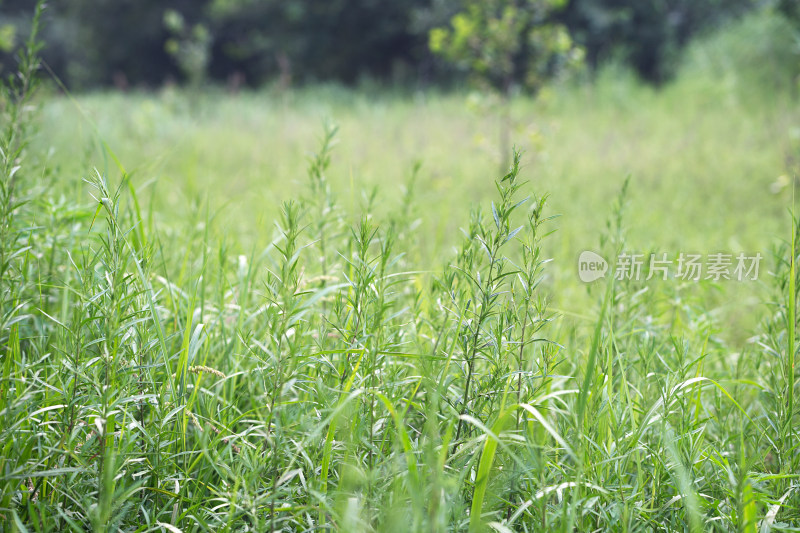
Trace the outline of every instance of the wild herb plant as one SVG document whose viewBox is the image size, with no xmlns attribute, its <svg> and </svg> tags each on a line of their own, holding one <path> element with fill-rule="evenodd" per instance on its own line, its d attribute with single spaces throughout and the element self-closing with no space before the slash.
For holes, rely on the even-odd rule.
<svg viewBox="0 0 800 533">
<path fill-rule="evenodd" d="M 19 342 L 18 330 L 24 318 L 27 305 L 25 285 L 32 280 L 26 279 L 25 272 L 27 263 L 25 255 L 31 235 L 29 212 L 23 209 L 31 199 L 32 189 L 28 176 L 35 175 L 35 169 L 24 166 L 25 149 L 28 144 L 32 122 L 30 117 L 32 110 L 31 102 L 38 83 L 39 53 L 41 45 L 37 37 L 44 4 L 39 1 L 34 14 L 30 35 L 25 45 L 17 54 L 18 68 L 17 75 L 4 80 L 0 94 L 0 114 L 3 124 L 0 130 L 0 322 L 0 336 L 6 357 L 11 349 Z"/>
<path fill-rule="evenodd" d="M 258 232 L 272 236 L 245 248 L 207 202 L 189 201 L 191 214 L 178 222 L 155 209 L 143 218 L 137 179 L 105 143 L 103 155 L 117 166 L 84 173 L 82 196 L 69 196 L 57 187 L 36 187 L 35 177 L 51 176 L 46 159 L 30 151 L 40 8 L 16 78 L 4 85 L 0 245 L 2 303 L 0 409 L 0 520 L 3 531 L 548 531 L 772 531 L 797 529 L 796 372 L 797 243 L 800 227 L 794 220 L 792 241 L 779 250 L 766 287 L 773 295 L 761 331 L 745 347 L 732 345 L 704 295 L 723 289 L 707 281 L 605 279 L 590 288 L 595 302 L 576 318 L 552 309 L 554 290 L 548 235 L 556 229 L 546 195 L 531 190 L 520 152 L 495 184 L 494 200 L 474 208 L 459 245 L 440 268 L 424 262 L 419 231 L 427 172 L 415 164 L 397 203 L 381 206 L 396 189 L 365 192 L 360 208 L 340 202 L 334 186 L 336 127 L 326 126 L 317 153 L 308 159 L 305 193 L 281 204 L 276 224 Z M 601 250 L 608 258 L 628 250 L 622 207 L 631 204 L 628 181 L 612 208 Z"/>
</svg>

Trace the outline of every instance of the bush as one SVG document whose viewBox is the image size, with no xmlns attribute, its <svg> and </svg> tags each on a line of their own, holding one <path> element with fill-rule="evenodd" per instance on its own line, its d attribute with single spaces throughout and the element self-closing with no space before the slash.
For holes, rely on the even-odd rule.
<svg viewBox="0 0 800 533">
<path fill-rule="evenodd" d="M 740 96 L 749 95 L 760 98 L 769 98 L 796 90 L 797 77 L 800 72 L 800 49 L 797 45 L 797 34 L 791 23 L 785 18 L 770 10 L 762 10 L 726 27 L 722 30 L 697 41 L 687 49 L 682 74 L 687 78 L 699 78 L 736 91 Z"/>
<path fill-rule="evenodd" d="M 652 82 L 661 83 L 671 78 L 678 64 L 682 48 L 695 36 L 747 11 L 756 5 L 755 0 L 674 0 L 665 2 L 613 0 L 571 0 L 562 17 L 576 41 L 586 48 L 590 64 L 596 67 L 609 60 L 617 60 L 631 65 L 642 78 Z"/>
</svg>

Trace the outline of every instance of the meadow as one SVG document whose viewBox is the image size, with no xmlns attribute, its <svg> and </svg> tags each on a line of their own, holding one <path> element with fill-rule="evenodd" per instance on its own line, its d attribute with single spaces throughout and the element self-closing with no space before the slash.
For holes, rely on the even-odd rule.
<svg viewBox="0 0 800 533">
<path fill-rule="evenodd" d="M 796 530 L 800 523 L 796 358 L 798 290 L 795 183 L 800 155 L 800 118 L 795 83 L 773 49 L 740 44 L 786 30 L 775 19 L 760 15 L 691 46 L 676 80 L 661 88 L 646 87 L 623 69 L 609 66 L 591 80 L 569 80 L 510 103 L 515 156 L 498 151 L 499 122 L 492 98 L 476 92 L 324 86 L 229 93 L 220 88 L 64 94 L 51 83 L 30 95 L 35 53 L 3 106 L 0 276 L 2 368 L 0 391 L 0 520 L 4 531 L 762 531 Z M 613 260 L 622 253 L 762 254 L 758 280 L 737 280 L 615 279 Z M 613 263 L 605 277 L 588 284 L 579 279 L 578 256 L 592 249 Z"/>
</svg>

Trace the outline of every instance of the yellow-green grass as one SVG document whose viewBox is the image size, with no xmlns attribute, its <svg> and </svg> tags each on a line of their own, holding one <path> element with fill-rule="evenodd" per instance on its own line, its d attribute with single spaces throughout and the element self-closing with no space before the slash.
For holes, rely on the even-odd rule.
<svg viewBox="0 0 800 533">
<path fill-rule="evenodd" d="M 378 212 L 393 209 L 417 161 L 423 163 L 416 182 L 417 248 L 412 259 L 420 270 L 435 269 L 449 254 L 467 220 L 470 207 L 489 199 L 500 171 L 499 121 L 489 98 L 473 93 L 442 94 L 434 91 L 396 94 L 366 94 L 334 87 L 319 87 L 284 93 L 267 92 L 188 94 L 169 88 L 155 93 L 107 93 L 79 96 L 74 102 L 64 97 L 47 98 L 42 111 L 40 147 L 50 147 L 60 186 L 78 188 L 88 168 L 115 169 L 102 155 L 97 136 L 107 143 L 126 166 L 159 228 L 195 225 L 207 202 L 216 217 L 212 233 L 245 251 L 263 246 L 274 233 L 272 224 L 281 200 L 297 196 L 306 180 L 305 166 L 327 119 L 341 126 L 329 179 L 339 201 L 349 209 L 351 221 L 358 220 L 368 192 L 377 187 Z M 583 249 L 596 249 L 614 197 L 627 175 L 631 180 L 626 227 L 630 253 L 762 253 L 762 278 L 774 243 L 786 238 L 796 161 L 800 154 L 800 111 L 787 92 L 765 90 L 761 100 L 744 99 L 736 86 L 725 88 L 711 80 L 688 75 L 660 90 L 642 86 L 625 73 L 610 68 L 592 83 L 552 87 L 534 99 L 520 96 L 512 102 L 513 141 L 523 152 L 523 174 L 537 193 L 550 193 L 550 212 L 561 215 L 544 247 L 554 260 L 548 269 L 556 308 L 578 316 L 586 306 L 585 291 L 577 276 L 577 256 Z M 740 341 L 761 310 L 752 302 L 758 283 L 722 283 L 723 294 L 711 304 L 735 300 L 728 316 Z"/>
</svg>

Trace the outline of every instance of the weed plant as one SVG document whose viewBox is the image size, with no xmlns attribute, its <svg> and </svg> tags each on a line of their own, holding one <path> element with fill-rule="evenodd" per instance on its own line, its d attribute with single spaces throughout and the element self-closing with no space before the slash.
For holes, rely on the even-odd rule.
<svg viewBox="0 0 800 533">
<path fill-rule="evenodd" d="M 283 203 L 270 240 L 246 250 L 215 235 L 216 214 L 200 203 L 183 223 L 162 224 L 157 213 L 143 213 L 131 176 L 108 144 L 104 154 L 116 167 L 84 172 L 91 197 L 59 197 L 41 183 L 56 179 L 45 158 L 30 149 L 32 92 L 36 85 L 38 9 L 31 38 L 19 57 L 20 75 L 4 84 L 0 205 L 0 273 L 2 376 L 0 383 L 0 519 L 3 531 L 601 531 L 789 531 L 799 527 L 796 377 L 799 225 L 795 220 L 787 243 L 776 250 L 766 285 L 772 296 L 763 324 L 741 350 L 726 343 L 716 312 L 686 282 L 620 281 L 611 276 L 591 288 L 585 323 L 571 323 L 552 309 L 545 241 L 556 227 L 546 196 L 529 184 L 519 151 L 507 173 L 496 180 L 493 200 L 473 209 L 454 254 L 437 265 L 420 265 L 418 165 L 412 168 L 401 199 L 388 210 L 379 210 L 380 190 L 364 192 L 359 211 L 344 206 L 327 177 L 335 155 L 336 126 L 326 126 L 317 152 L 308 158 L 304 192 Z M 627 181 L 611 210 L 600 249 L 610 255 L 627 250 Z"/>
</svg>

